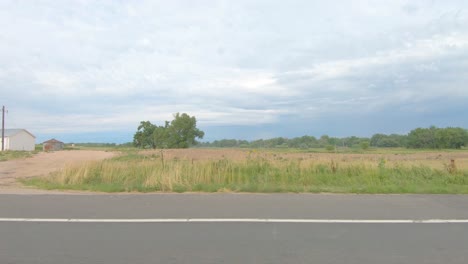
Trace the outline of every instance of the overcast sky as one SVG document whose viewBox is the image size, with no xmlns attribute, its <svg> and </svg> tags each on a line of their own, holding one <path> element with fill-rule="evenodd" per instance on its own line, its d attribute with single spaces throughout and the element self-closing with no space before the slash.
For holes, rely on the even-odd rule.
<svg viewBox="0 0 468 264">
<path fill-rule="evenodd" d="M 36 1 L 0 0 L 0 104 L 6 105 L 9 111 L 6 120 L 7 128 L 27 128 L 41 141 L 54 137 L 67 142 L 130 142 L 140 121 L 147 120 L 160 125 L 178 111 L 196 116 L 200 128 L 206 132 L 205 140 L 228 138 L 248 139 L 327 134 L 331 136 L 369 136 L 375 133 L 406 133 L 415 127 L 440 126 L 468 126 L 468 1 L 432 0 L 333 1 L 290 0 L 180 1 Z"/>
</svg>

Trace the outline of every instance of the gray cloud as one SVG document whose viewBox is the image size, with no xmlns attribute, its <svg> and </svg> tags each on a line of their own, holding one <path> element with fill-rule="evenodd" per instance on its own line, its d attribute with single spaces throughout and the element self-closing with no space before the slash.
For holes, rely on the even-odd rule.
<svg viewBox="0 0 468 264">
<path fill-rule="evenodd" d="M 125 2 L 111 1 L 43 1 L 32 3 L 16 1 L 0 1 L 0 23 L 7 26 L 0 33 L 0 90 L 2 102 L 10 108 L 10 118 L 16 126 L 26 127 L 41 134 L 87 132 L 91 133 L 116 129 L 131 131 L 140 120 L 162 121 L 170 118 L 173 112 L 184 111 L 197 115 L 203 127 L 232 126 L 234 136 L 241 128 L 259 130 L 258 125 L 270 130 L 287 122 L 294 131 L 280 129 L 288 136 L 310 130 L 302 123 L 315 122 L 319 126 L 328 126 L 323 120 L 341 120 L 340 116 L 352 114 L 357 118 L 370 115 L 385 116 L 395 109 L 418 113 L 437 100 L 439 112 L 456 100 L 468 97 L 467 81 L 468 61 L 468 5 L 463 1 L 363 1 L 257 1 L 150 1 Z M 458 105 L 458 111 L 468 111 L 466 106 Z M 399 130 L 409 129 L 404 123 Z M 325 127 L 314 131 L 328 131 Z M 412 117 L 402 113 L 402 118 Z"/>
</svg>

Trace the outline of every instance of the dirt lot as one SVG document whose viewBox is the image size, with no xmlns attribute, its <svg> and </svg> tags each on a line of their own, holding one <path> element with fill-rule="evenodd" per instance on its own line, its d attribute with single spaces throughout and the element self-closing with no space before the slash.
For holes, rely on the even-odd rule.
<svg viewBox="0 0 468 264">
<path fill-rule="evenodd" d="M 112 152 L 98 151 L 79 150 L 75 151 L 60 151 L 47 153 L 43 152 L 37 154 L 30 158 L 18 159 L 0 162 L 0 190 L 21 188 L 21 185 L 16 182 L 16 179 L 21 178 L 26 178 L 47 175 L 52 172 L 60 169 L 69 164 L 75 164 L 84 162 L 109 158 L 110 158 L 117 154 Z"/>
</svg>

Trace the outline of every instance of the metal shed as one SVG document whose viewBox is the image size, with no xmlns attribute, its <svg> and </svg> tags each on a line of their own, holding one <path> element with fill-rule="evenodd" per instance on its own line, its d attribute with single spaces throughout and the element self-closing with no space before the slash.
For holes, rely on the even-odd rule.
<svg viewBox="0 0 468 264">
<path fill-rule="evenodd" d="M 53 151 L 62 150 L 64 147 L 64 143 L 55 139 L 50 139 L 50 140 L 43 142 L 43 151 Z"/>
</svg>

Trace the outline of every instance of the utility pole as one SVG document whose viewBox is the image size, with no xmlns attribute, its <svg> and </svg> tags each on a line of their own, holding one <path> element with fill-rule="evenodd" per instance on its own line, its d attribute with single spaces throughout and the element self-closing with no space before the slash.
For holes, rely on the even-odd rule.
<svg viewBox="0 0 468 264">
<path fill-rule="evenodd" d="M 5 138 L 4 134 L 5 130 L 5 106 L 3 106 L 2 109 L 2 143 L 1 150 L 4 151 L 4 142 Z"/>
</svg>

